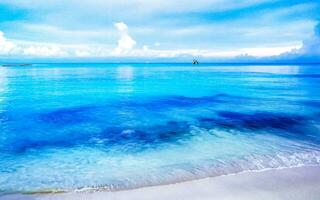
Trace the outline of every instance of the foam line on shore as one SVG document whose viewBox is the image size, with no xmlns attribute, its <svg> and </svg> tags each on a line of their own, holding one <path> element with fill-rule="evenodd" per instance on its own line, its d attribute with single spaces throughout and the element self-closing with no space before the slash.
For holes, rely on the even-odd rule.
<svg viewBox="0 0 320 200">
<path fill-rule="evenodd" d="M 24 195 L 20 194 L 12 195 L 8 195 L 0 197 L 1 200 L 56 200 L 60 199 L 65 200 L 81 199 L 92 200 L 105 199 L 120 200 L 124 199 L 141 200 L 153 199 L 157 200 L 164 199 L 181 199 L 185 200 L 192 199 L 205 199 L 233 200 L 237 199 L 242 200 L 246 199 L 255 200 L 265 200 L 269 199 L 278 200 L 307 200 L 317 200 L 320 195 L 320 166 L 299 167 L 280 169 L 275 169 L 259 171 L 242 172 L 237 174 L 227 175 L 173 184 L 140 188 L 131 190 L 110 192 L 74 192 L 58 194 L 42 194 Z"/>
</svg>

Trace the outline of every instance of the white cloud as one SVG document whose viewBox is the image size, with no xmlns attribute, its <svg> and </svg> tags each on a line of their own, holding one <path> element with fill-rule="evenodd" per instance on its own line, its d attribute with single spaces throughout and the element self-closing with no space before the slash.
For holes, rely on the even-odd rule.
<svg viewBox="0 0 320 200">
<path fill-rule="evenodd" d="M 203 49 L 195 49 L 197 48 L 189 49 L 153 49 L 146 45 L 142 46 L 142 48 L 133 48 L 136 43 L 130 36 L 128 33 L 128 28 L 126 24 L 122 23 L 116 23 L 115 26 L 120 33 L 120 38 L 118 42 L 118 46 L 112 51 L 111 47 L 100 45 L 101 46 L 93 45 L 68 45 L 44 43 L 38 43 L 19 41 L 8 41 L 0 31 L 0 55 L 4 56 L 13 55 L 27 57 L 65 58 L 71 58 L 82 57 L 89 58 L 106 58 L 116 56 L 121 56 L 141 58 L 171 58 L 185 56 L 213 58 L 230 58 L 242 55 L 260 57 L 265 57 L 279 55 L 283 53 L 293 51 L 293 50 L 300 51 L 304 49 L 301 49 L 302 43 L 291 44 L 279 46 L 248 48 L 235 48 L 231 50 Z"/>
<path fill-rule="evenodd" d="M 22 54 L 26 56 L 46 57 L 65 57 L 69 55 L 66 51 L 62 50 L 60 47 L 51 45 L 47 46 L 39 45 L 41 46 L 31 46 L 24 48 Z"/>
<path fill-rule="evenodd" d="M 316 25 L 315 23 L 314 29 L 314 31 L 313 35 L 309 38 L 303 41 L 301 48 L 293 49 L 292 51 L 286 52 L 282 54 L 277 57 L 278 60 L 288 60 L 302 62 L 319 62 L 320 56 L 320 21 L 318 21 Z"/>
<path fill-rule="evenodd" d="M 146 45 L 144 45 L 143 48 L 144 51 L 148 51 L 149 49 L 150 48 Z"/>
<path fill-rule="evenodd" d="M 125 23 L 121 22 L 117 23 L 114 24 L 116 28 L 121 32 L 119 33 L 127 33 L 128 29 L 128 27 Z"/>
<path fill-rule="evenodd" d="M 0 56 L 23 56 L 44 57 L 65 57 L 69 55 L 66 51 L 62 50 L 58 45 L 48 44 L 26 43 L 7 39 L 2 31 L 0 31 Z"/>
<path fill-rule="evenodd" d="M 78 57 L 88 57 L 92 56 L 90 52 L 85 50 L 75 50 L 75 56 Z"/>
<path fill-rule="evenodd" d="M 299 51 L 300 54 L 318 55 L 320 55 L 320 22 L 319 20 L 315 26 L 314 31 L 314 32 L 313 36 L 308 39 L 304 41 L 303 46 Z"/>
<path fill-rule="evenodd" d="M 247 55 L 257 57 L 264 57 L 273 56 L 277 56 L 284 53 L 299 49 L 303 46 L 302 42 L 300 42 L 294 45 L 282 46 L 271 47 L 247 48 L 240 50 L 243 52 L 240 54 L 244 55 Z"/>
<path fill-rule="evenodd" d="M 290 43 L 281 45 L 273 45 L 265 46 L 261 45 L 258 47 L 235 47 L 231 49 L 211 49 L 189 48 L 152 49 L 154 48 L 145 45 L 141 48 L 134 48 L 136 42 L 129 34 L 129 28 L 124 22 L 114 23 L 114 25 L 119 34 L 120 39 L 118 41 L 117 47 L 113 49 L 110 46 L 101 44 L 100 45 L 88 44 L 83 45 L 79 44 L 69 44 L 39 43 L 5 39 L 4 33 L 0 31 L 0 55 L 5 56 L 12 55 L 30 57 L 71 58 L 81 57 L 90 58 L 105 58 L 117 56 L 144 58 L 171 58 L 185 56 L 196 57 L 217 58 L 221 57 L 228 58 L 244 55 L 248 56 L 261 57 L 275 56 L 298 49 L 303 50 L 301 42 Z M 153 47 L 157 47 L 161 43 L 155 42 Z"/>
<path fill-rule="evenodd" d="M 17 49 L 16 45 L 12 42 L 8 41 L 5 37 L 3 32 L 1 30 L 0 33 L 0 56 L 1 54 L 4 55 L 8 55 L 14 53 Z"/>
<path fill-rule="evenodd" d="M 226 50 L 204 49 L 164 49 L 158 50 L 160 49 L 152 49 L 145 45 L 140 49 L 134 49 L 129 53 L 125 56 L 133 57 L 142 58 L 171 58 L 188 57 L 192 57 L 217 58 L 231 58 L 239 56 L 243 56 L 264 57 L 274 56 L 279 55 L 283 53 L 292 51 L 292 50 L 301 48 L 302 43 L 297 43 L 295 44 L 290 44 L 279 46 L 267 47 L 245 48 L 237 48 L 230 50 Z"/>
<path fill-rule="evenodd" d="M 132 49 L 136 43 L 136 41 L 129 35 L 128 31 L 128 27 L 125 23 L 121 22 L 114 24 L 117 29 L 118 30 L 120 35 L 120 39 L 118 41 L 118 45 L 115 49 L 114 51 L 114 55 L 125 55 L 129 53 Z"/>
</svg>

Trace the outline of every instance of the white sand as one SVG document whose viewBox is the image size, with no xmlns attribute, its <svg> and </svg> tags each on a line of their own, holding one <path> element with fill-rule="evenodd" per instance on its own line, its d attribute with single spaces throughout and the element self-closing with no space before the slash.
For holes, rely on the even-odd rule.
<svg viewBox="0 0 320 200">
<path fill-rule="evenodd" d="M 205 200 L 209 199 L 226 200 L 320 200 L 320 167 L 300 167 L 296 168 L 271 170 L 260 172 L 247 172 L 239 174 L 209 178 L 181 183 L 160 186 L 148 187 L 131 190 L 114 192 L 74 193 L 52 194 L 22 195 L 14 195 L 0 196 L 1 200 L 25 199 L 26 200 L 61 200 L 66 200 L 70 199 L 75 200 L 98 200 L 102 199 L 123 200 L 145 200 L 149 199 L 162 200 Z"/>
</svg>

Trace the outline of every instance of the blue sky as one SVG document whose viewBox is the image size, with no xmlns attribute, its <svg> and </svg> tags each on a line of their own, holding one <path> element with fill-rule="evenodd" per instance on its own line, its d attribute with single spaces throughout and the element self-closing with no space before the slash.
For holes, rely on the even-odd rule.
<svg viewBox="0 0 320 200">
<path fill-rule="evenodd" d="M 320 33 L 319 29 L 320 9 L 320 2 L 316 0 L 312 1 L 292 0 L 162 0 L 133 0 L 129 1 L 119 0 L 22 0 L 0 0 L 0 59 L 101 59 L 119 60 L 131 58 L 137 60 L 168 59 L 187 60 L 195 57 L 205 60 L 239 60 L 248 59 L 279 60 L 283 59 L 298 60 L 319 60 Z"/>
</svg>

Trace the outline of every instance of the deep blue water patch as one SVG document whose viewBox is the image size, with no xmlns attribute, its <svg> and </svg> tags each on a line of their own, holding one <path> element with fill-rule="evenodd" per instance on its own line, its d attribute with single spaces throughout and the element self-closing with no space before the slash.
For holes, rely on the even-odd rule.
<svg viewBox="0 0 320 200">
<path fill-rule="evenodd" d="M 201 117 L 198 119 L 201 125 L 208 128 L 214 128 L 214 127 L 230 129 L 237 129 L 241 130 L 242 129 L 256 131 L 254 130 L 271 129 L 277 129 L 289 131 L 295 127 L 300 126 L 307 125 L 308 119 L 304 117 L 296 115 L 271 113 L 267 112 L 259 112 L 250 114 L 244 113 L 225 111 L 218 111 L 218 117 Z"/>
<path fill-rule="evenodd" d="M 123 151 L 134 151 L 146 148 L 155 147 L 164 143 L 175 143 L 179 140 L 184 139 L 190 139 L 195 135 L 190 132 L 192 126 L 196 126 L 200 128 L 213 129 L 220 129 L 244 131 L 249 131 L 253 134 L 259 134 L 263 131 L 268 131 L 273 134 L 288 137 L 293 137 L 287 133 L 300 134 L 299 137 L 302 137 L 305 130 L 310 130 L 310 123 L 308 118 L 303 116 L 280 113 L 258 112 L 249 114 L 245 113 L 226 111 L 219 111 L 211 116 L 205 116 L 198 117 L 194 122 L 180 121 L 168 121 L 162 124 L 147 126 L 128 126 L 112 125 L 105 126 L 99 130 L 90 130 L 90 128 L 85 130 L 72 129 L 59 133 L 55 130 L 34 138 L 30 137 L 22 137 L 6 150 L 16 153 L 21 153 L 30 149 L 53 148 L 51 147 L 62 148 L 71 148 L 76 145 L 93 145 L 97 144 L 107 146 L 126 146 L 131 145 L 130 148 L 127 148 Z M 88 107 L 75 108 L 59 110 L 45 115 L 41 119 L 48 123 L 53 123 L 58 126 L 62 124 L 66 126 L 72 123 L 82 123 L 89 119 L 91 122 L 95 120 L 90 114 L 93 108 L 96 112 L 98 107 Z M 271 130 L 279 130 L 285 132 L 273 131 Z M 107 125 L 108 121 L 104 122 Z"/>
<path fill-rule="evenodd" d="M 309 125 L 310 117 L 303 116 L 294 114 L 284 113 L 257 111 L 249 113 L 215 110 L 218 106 L 237 104 L 250 105 L 250 102 L 256 104 L 257 101 L 270 103 L 270 99 L 258 98 L 251 98 L 221 94 L 217 94 L 202 97 L 170 96 L 149 99 L 142 102 L 137 102 L 131 99 L 112 102 L 106 104 L 94 105 L 83 105 L 75 107 L 68 107 L 59 109 L 30 116 L 25 116 L 24 120 L 33 120 L 36 122 L 29 124 L 23 124 L 23 126 L 12 129 L 19 133 L 28 130 L 27 135 L 19 134 L 13 138 L 15 145 L 4 144 L 0 149 L 10 152 L 17 153 L 22 153 L 31 149 L 54 148 L 71 148 L 78 145 L 84 145 L 88 144 L 93 145 L 97 143 L 101 145 L 124 146 L 130 143 L 132 148 L 125 148 L 128 151 L 154 146 L 155 147 L 164 143 L 174 143 L 181 139 L 191 138 L 190 127 L 195 126 L 208 129 L 219 129 L 257 132 L 254 131 L 266 130 L 274 134 L 290 137 L 292 137 L 286 133 L 303 134 L 304 130 L 311 130 Z M 173 110 L 181 108 L 188 108 L 179 112 L 187 114 L 189 109 L 200 108 L 210 110 L 206 116 L 200 113 L 192 117 L 189 122 L 184 120 L 168 120 L 154 124 L 142 125 L 138 123 L 132 124 L 119 121 L 123 116 L 123 113 L 129 110 L 131 121 L 140 122 L 146 113 L 138 112 L 142 110 L 149 113 L 165 112 L 167 110 Z M 305 105 L 317 106 L 318 101 L 302 101 Z M 88 124 L 88 127 L 82 128 L 76 128 L 82 124 Z M 42 127 L 34 127 L 35 123 L 39 123 L 43 125 Z M 285 131 L 285 132 L 271 131 L 275 129 Z M 314 119 L 317 119 L 316 114 Z"/>
<path fill-rule="evenodd" d="M 301 103 L 308 106 L 314 107 L 320 109 L 320 101 L 309 100 L 307 101 L 302 101 Z"/>
<path fill-rule="evenodd" d="M 234 125 L 237 127 L 242 127 L 244 128 L 253 130 L 258 129 L 264 129 L 268 128 L 279 129 L 287 130 L 296 126 L 301 125 L 306 122 L 306 118 L 301 116 L 279 113 L 258 112 L 250 114 L 246 114 L 242 113 L 227 111 L 221 111 L 217 114 L 223 118 L 229 123 Z"/>
<path fill-rule="evenodd" d="M 91 116 L 97 112 L 104 111 L 106 115 L 110 115 L 118 110 L 129 109 L 135 110 L 140 108 L 144 108 L 150 111 L 162 110 L 180 107 L 194 107 L 198 105 L 215 104 L 213 103 L 219 104 L 224 103 L 228 101 L 221 98 L 222 97 L 227 97 L 227 95 L 223 94 L 201 97 L 172 96 L 161 97 L 144 102 L 137 102 L 133 100 L 121 100 L 118 102 L 112 102 L 111 104 L 107 104 L 92 106 L 85 105 L 81 106 L 68 108 L 64 108 L 44 113 L 39 114 L 39 119 L 47 123 L 53 123 L 59 125 L 66 125 L 80 123 L 96 119 L 91 119 Z"/>
<path fill-rule="evenodd" d="M 91 106 L 78 106 L 80 107 L 68 108 L 60 109 L 58 110 L 42 114 L 39 115 L 40 120 L 41 120 L 47 123 L 53 123 L 59 125 L 66 125 L 79 123 L 84 122 L 90 120 L 90 112 L 91 112 L 97 107 Z"/>
</svg>

